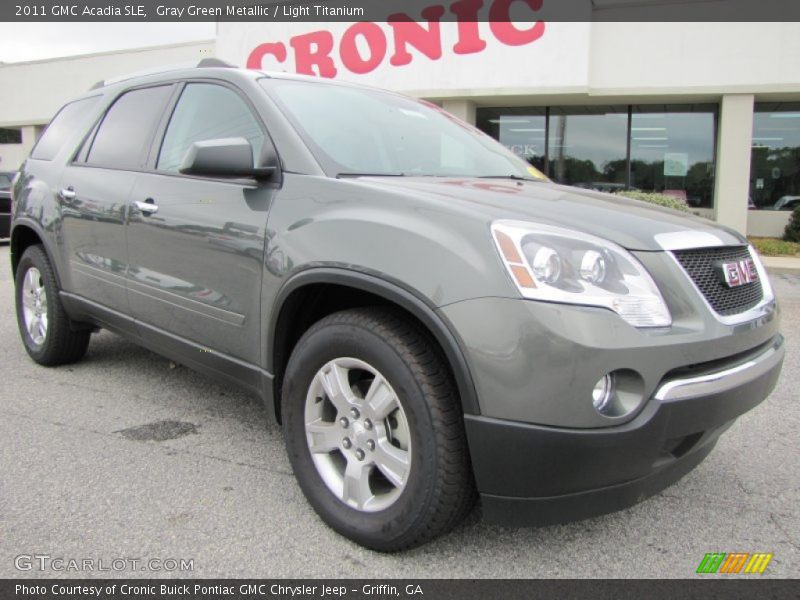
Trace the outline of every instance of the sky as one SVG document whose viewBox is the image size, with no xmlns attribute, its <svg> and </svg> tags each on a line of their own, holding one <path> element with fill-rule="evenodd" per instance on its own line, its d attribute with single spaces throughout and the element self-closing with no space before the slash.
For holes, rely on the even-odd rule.
<svg viewBox="0 0 800 600">
<path fill-rule="evenodd" d="M 15 62 L 37 60 L 65 56 L 140 47 L 211 39 L 215 38 L 216 22 L 184 23 L 0 23 L 0 62 Z"/>
</svg>

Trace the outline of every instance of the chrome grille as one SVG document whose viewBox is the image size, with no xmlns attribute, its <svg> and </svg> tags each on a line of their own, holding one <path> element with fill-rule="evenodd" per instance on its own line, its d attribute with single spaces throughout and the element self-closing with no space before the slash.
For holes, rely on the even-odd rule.
<svg viewBox="0 0 800 600">
<path fill-rule="evenodd" d="M 748 248 L 742 245 L 741 247 L 723 247 L 680 250 L 673 251 L 674 256 L 704 296 L 714 311 L 723 316 L 736 315 L 756 306 L 764 296 L 760 280 L 735 287 L 728 287 L 721 275 L 720 265 L 724 263 L 735 262 L 751 258 Z"/>
</svg>

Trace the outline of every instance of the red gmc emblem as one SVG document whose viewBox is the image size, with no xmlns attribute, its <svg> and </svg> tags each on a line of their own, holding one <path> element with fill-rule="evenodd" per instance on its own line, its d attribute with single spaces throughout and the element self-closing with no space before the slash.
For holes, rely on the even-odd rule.
<svg viewBox="0 0 800 600">
<path fill-rule="evenodd" d="M 758 281 L 759 277 L 754 261 L 750 258 L 739 261 L 721 264 L 723 278 L 727 286 L 731 288 Z"/>
</svg>

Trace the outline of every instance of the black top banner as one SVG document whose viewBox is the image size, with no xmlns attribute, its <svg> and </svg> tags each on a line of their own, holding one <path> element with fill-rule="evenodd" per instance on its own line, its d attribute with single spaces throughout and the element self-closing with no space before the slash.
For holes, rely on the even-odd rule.
<svg viewBox="0 0 800 600">
<path fill-rule="evenodd" d="M 120 22 L 240 21 L 311 22 L 338 21 L 370 21 L 383 22 L 391 19 L 457 21 L 619 21 L 657 21 L 690 22 L 728 21 L 743 22 L 800 21 L 800 2 L 796 0 L 439 0 L 245 0 L 13 0 L 0 3 L 0 18 L 5 21 L 48 22 L 69 22 L 113 21 Z"/>
</svg>

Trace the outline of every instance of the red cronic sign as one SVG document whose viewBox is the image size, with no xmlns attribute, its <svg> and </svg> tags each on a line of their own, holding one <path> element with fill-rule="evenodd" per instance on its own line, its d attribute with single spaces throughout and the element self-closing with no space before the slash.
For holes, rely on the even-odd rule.
<svg viewBox="0 0 800 600">
<path fill-rule="evenodd" d="M 319 30 L 294 36 L 289 39 L 288 46 L 283 42 L 264 42 L 250 51 L 247 61 L 247 68 L 260 69 L 265 56 L 270 56 L 279 63 L 286 63 L 291 48 L 296 73 L 335 78 L 342 68 L 354 74 L 370 73 L 387 62 L 396 68 L 412 63 L 412 56 L 408 48 L 413 48 L 433 61 L 441 60 L 444 50 L 459 55 L 478 53 L 486 49 L 487 41 L 481 37 L 478 15 L 484 4 L 483 0 L 459 0 L 448 6 L 432 5 L 421 11 L 422 21 L 418 21 L 403 12 L 388 16 L 385 29 L 375 22 L 358 22 L 351 25 L 336 39 L 330 31 Z M 489 28 L 494 39 L 505 45 L 516 46 L 530 44 L 541 38 L 545 30 L 545 22 L 518 23 L 511 20 L 511 6 L 516 3 L 527 6 L 533 13 L 541 9 L 543 0 L 494 0 L 489 5 Z M 454 15 L 457 26 L 457 41 L 452 47 L 443 48 L 441 33 L 441 20 L 447 9 Z"/>
</svg>

